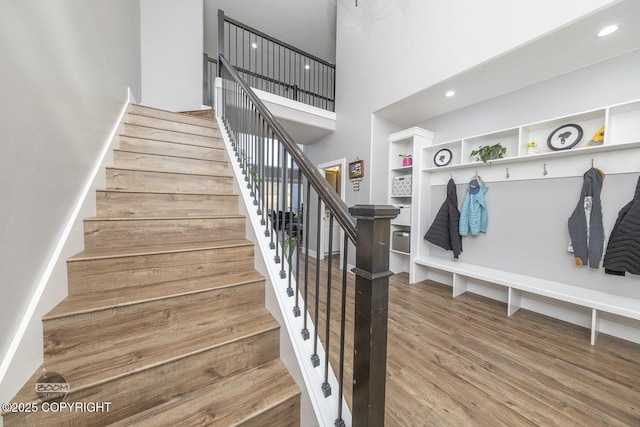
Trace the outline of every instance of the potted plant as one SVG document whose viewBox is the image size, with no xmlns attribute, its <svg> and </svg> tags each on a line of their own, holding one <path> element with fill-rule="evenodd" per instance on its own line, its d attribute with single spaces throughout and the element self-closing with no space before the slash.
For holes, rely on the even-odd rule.
<svg viewBox="0 0 640 427">
<path fill-rule="evenodd" d="M 499 159 L 503 158 L 506 153 L 506 147 L 504 147 L 499 143 L 489 146 L 480 146 L 478 149 L 474 150 L 470 153 L 470 157 L 475 157 L 475 160 L 480 161 L 486 163 L 487 161 Z"/>
<path fill-rule="evenodd" d="M 405 166 L 412 166 L 412 155 L 410 154 L 399 154 L 399 158 L 400 156 L 402 159 L 402 165 Z"/>
</svg>

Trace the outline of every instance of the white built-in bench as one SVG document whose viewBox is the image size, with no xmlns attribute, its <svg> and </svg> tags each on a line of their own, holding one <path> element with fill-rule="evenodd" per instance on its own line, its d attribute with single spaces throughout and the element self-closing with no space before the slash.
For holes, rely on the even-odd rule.
<svg viewBox="0 0 640 427">
<path fill-rule="evenodd" d="M 440 259 L 431 259 L 429 260 L 415 260 L 415 263 L 429 268 L 448 272 L 453 274 L 453 296 L 455 297 L 464 293 L 468 290 L 468 279 L 475 279 L 503 286 L 508 288 L 507 314 L 511 317 L 521 306 L 521 299 L 524 293 L 529 293 L 589 308 L 592 312 L 591 319 L 591 344 L 594 345 L 598 331 L 599 322 L 598 311 L 604 312 L 640 321 L 640 299 L 616 295 L 566 284 L 466 263 L 454 260 Z"/>
</svg>

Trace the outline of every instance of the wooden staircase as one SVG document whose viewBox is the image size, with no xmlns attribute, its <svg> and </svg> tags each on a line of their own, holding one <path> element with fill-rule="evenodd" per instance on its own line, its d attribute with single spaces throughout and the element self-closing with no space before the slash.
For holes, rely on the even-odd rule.
<svg viewBox="0 0 640 427">
<path fill-rule="evenodd" d="M 239 198 L 233 194 L 233 181 L 222 141 L 213 120 L 131 105 L 111 168 L 106 168 L 107 190 L 97 192 L 97 217 L 85 219 L 85 250 L 68 260 L 68 297 L 43 318 L 44 340 L 44 363 L 16 396 L 13 402 L 41 404 L 34 390 L 43 369 L 63 375 L 72 389 L 63 402 L 110 402 L 108 411 L 93 412 L 71 411 L 4 414 L 4 426 L 200 426 L 204 425 L 289 426 L 299 425 L 300 391 L 279 359 L 279 325 L 264 307 L 265 279 L 253 269 L 254 244 L 245 239 L 245 219 L 239 213 Z"/>
</svg>

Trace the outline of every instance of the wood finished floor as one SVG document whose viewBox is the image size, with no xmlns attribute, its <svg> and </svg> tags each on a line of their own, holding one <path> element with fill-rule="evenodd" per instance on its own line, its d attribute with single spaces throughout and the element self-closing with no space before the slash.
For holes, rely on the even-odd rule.
<svg viewBox="0 0 640 427">
<path fill-rule="evenodd" d="M 591 346 L 587 329 L 521 309 L 510 318 L 506 316 L 506 304 L 468 293 L 452 299 L 450 287 L 432 282 L 409 285 L 407 273 L 394 275 L 390 280 L 387 377 L 385 426 L 640 426 L 640 345 L 601 334 L 595 346 Z M 330 337 L 331 363 L 337 370 L 339 335 L 341 271 L 335 268 L 339 261 L 334 256 L 332 280 L 332 333 Z M 353 309 L 354 275 L 348 274 L 347 337 L 353 335 Z M 351 379 L 352 338 L 347 338 L 345 377 Z M 321 289 L 327 285 L 326 263 L 321 263 Z M 351 384 L 346 380 L 345 397 L 351 402 Z M 320 334 L 324 343 L 324 318 L 320 316 Z M 309 289 L 309 308 L 314 306 L 313 289 Z M 315 274 L 314 260 L 310 258 L 310 271 Z M 326 292 L 321 291 L 321 301 L 325 301 Z M 326 306 L 321 302 L 321 313 Z"/>
</svg>

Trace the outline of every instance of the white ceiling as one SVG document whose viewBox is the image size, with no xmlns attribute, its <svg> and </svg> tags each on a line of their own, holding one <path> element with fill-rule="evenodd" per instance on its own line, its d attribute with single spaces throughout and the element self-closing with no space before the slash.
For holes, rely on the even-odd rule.
<svg viewBox="0 0 640 427">
<path fill-rule="evenodd" d="M 640 48 L 640 0 L 625 0 L 564 27 L 552 33 L 517 48 L 501 56 L 392 104 L 376 112 L 378 116 L 407 126 L 412 126 L 428 119 L 493 97 L 501 95 L 624 53 Z M 622 24 L 619 31 L 607 37 L 599 38 L 595 35 L 601 28 L 612 23 Z M 449 98 L 443 96 L 449 90 L 456 90 L 456 96 Z"/>
</svg>

